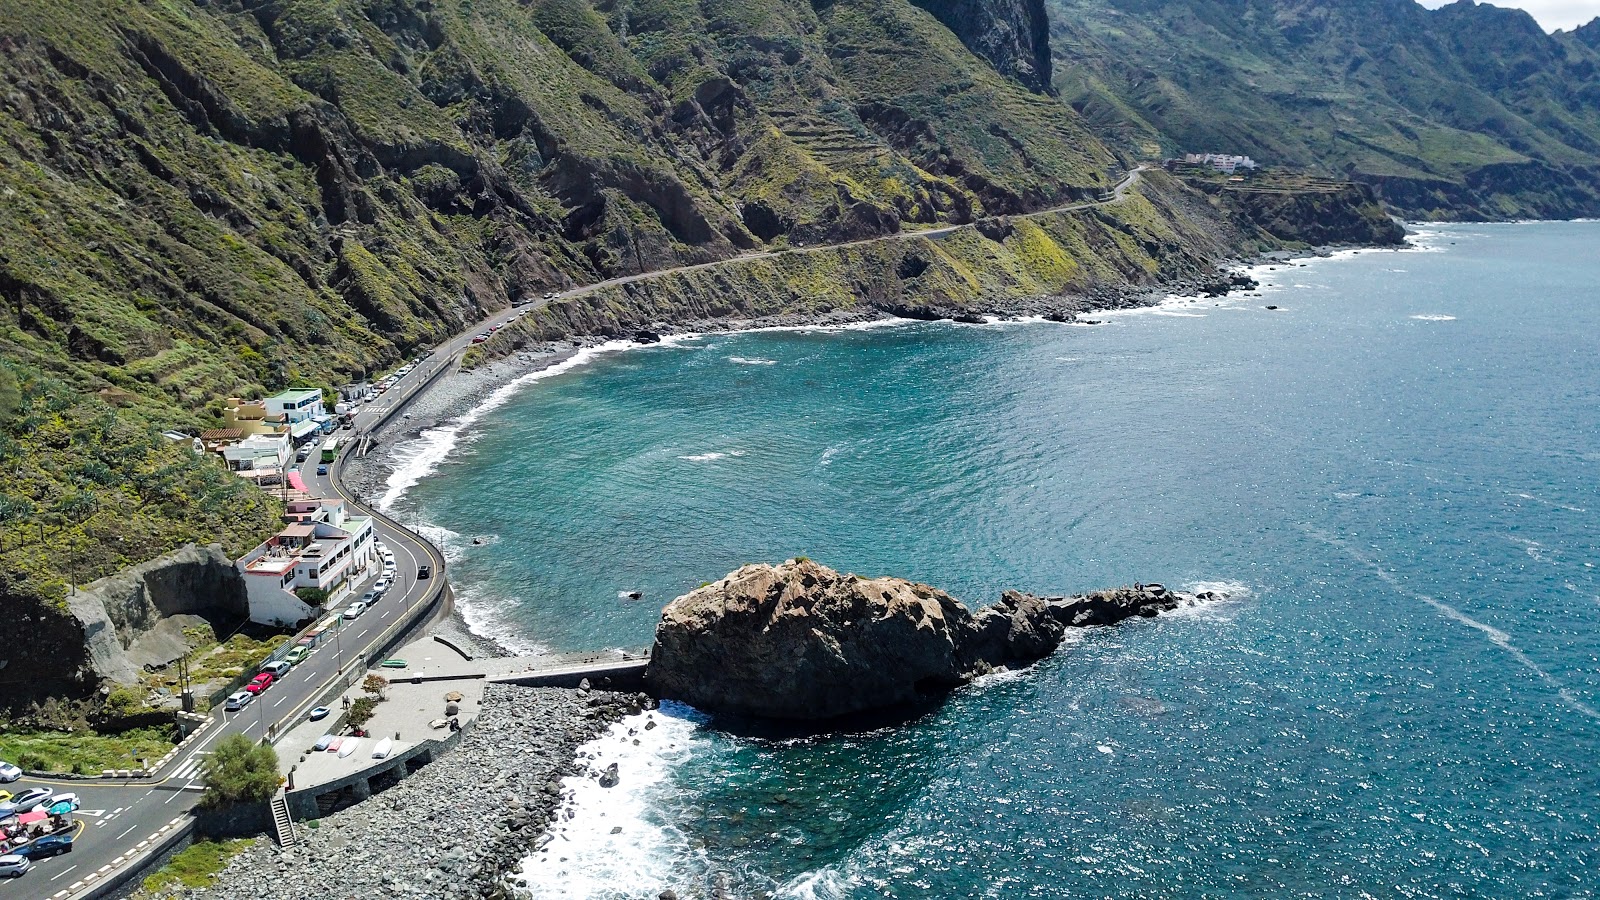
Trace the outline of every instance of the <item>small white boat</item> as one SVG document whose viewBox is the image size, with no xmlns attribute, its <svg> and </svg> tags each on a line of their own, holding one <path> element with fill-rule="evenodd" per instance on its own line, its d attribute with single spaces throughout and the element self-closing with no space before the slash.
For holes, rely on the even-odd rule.
<svg viewBox="0 0 1600 900">
<path fill-rule="evenodd" d="M 389 738 L 384 738 L 377 743 L 372 753 L 372 758 L 377 759 L 382 759 L 387 757 L 391 752 L 393 748 L 393 739 Z"/>
<path fill-rule="evenodd" d="M 362 742 L 356 738 L 346 738 L 341 745 L 338 751 L 338 757 L 343 758 L 351 756 L 359 747 Z"/>
</svg>

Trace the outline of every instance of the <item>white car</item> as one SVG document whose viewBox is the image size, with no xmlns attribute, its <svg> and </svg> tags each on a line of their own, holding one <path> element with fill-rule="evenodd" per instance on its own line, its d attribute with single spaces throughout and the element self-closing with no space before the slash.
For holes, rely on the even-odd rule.
<svg viewBox="0 0 1600 900">
<path fill-rule="evenodd" d="M 225 710 L 230 711 L 234 711 L 241 710 L 252 702 L 256 696 L 246 691 L 239 691 L 232 694 L 226 699 L 225 706 Z"/>
<path fill-rule="evenodd" d="M 382 576 L 373 587 L 373 592 L 380 595 L 386 591 L 391 586 L 391 578 L 387 576 Z"/>
<path fill-rule="evenodd" d="M 14 782 L 21 778 L 23 774 L 23 770 L 10 762 L 0 761 L 0 783 L 9 783 Z"/>
<path fill-rule="evenodd" d="M 347 620 L 355 619 L 365 612 L 367 608 L 365 604 L 359 601 L 351 603 L 343 612 L 342 617 Z"/>
<path fill-rule="evenodd" d="M 54 807 L 62 802 L 66 802 L 70 804 L 70 809 L 75 811 L 81 808 L 81 804 L 79 796 L 75 793 L 71 792 L 67 792 L 53 795 L 49 803 L 49 807 Z"/>
<path fill-rule="evenodd" d="M 0 855 L 0 877 L 7 877 L 14 878 L 23 876 L 31 867 L 31 861 L 26 857 L 14 854 Z"/>
</svg>

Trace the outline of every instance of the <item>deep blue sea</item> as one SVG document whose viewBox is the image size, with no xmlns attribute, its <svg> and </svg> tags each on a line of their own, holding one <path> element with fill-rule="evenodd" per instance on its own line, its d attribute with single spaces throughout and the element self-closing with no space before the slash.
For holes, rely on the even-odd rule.
<svg viewBox="0 0 1600 900">
<path fill-rule="evenodd" d="M 1009 587 L 1058 594 L 1138 581 L 1230 587 L 1228 602 L 1088 633 L 1034 669 L 980 681 L 922 719 L 886 731 L 779 743 L 723 735 L 680 706 L 627 723 L 591 749 L 621 767 L 622 784 L 609 790 L 582 781 L 571 821 L 524 868 L 534 897 L 728 896 L 733 897 L 1594 897 L 1600 886 L 1600 223 L 1430 227 L 1411 251 L 1350 254 L 1261 270 L 1263 293 L 1111 315 L 1102 326 L 918 323 L 871 329 L 712 335 L 594 358 L 504 394 L 499 404 L 422 442 L 410 473 L 434 469 L 397 503 L 446 542 L 470 622 L 524 648 L 571 650 L 645 646 L 664 602 L 745 562 L 805 555 L 836 568 L 927 581 L 979 606 Z"/>
</svg>

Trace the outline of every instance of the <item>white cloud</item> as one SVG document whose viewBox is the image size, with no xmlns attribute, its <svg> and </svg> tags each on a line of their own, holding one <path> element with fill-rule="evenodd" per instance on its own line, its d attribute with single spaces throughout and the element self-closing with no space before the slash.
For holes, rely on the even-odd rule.
<svg viewBox="0 0 1600 900">
<path fill-rule="evenodd" d="M 1530 13 L 1547 31 L 1568 30 L 1586 23 L 1600 15 L 1600 0 L 1514 0 L 1503 0 L 1491 5 L 1521 8 Z M 1443 6 L 1454 0 L 1421 0 L 1422 5 L 1431 8 Z"/>
</svg>

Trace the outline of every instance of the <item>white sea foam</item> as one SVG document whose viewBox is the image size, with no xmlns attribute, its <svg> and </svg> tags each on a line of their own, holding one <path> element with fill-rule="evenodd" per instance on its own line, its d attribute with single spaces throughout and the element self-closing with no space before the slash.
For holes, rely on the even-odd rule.
<svg viewBox="0 0 1600 900">
<path fill-rule="evenodd" d="M 608 733 L 580 747 L 579 757 L 587 762 L 586 772 L 562 779 L 567 799 L 552 821 L 558 823 L 535 851 L 523 860 L 518 876 L 519 894 L 532 900 L 575 900 L 654 896 L 672 883 L 673 868 L 696 856 L 679 830 L 648 815 L 671 788 L 672 772 L 693 756 L 701 739 L 694 736 L 698 723 L 705 720 L 695 710 L 668 702 L 658 710 L 631 716 L 613 725 Z M 618 767 L 619 783 L 607 789 L 598 785 L 598 775 L 614 762 Z M 644 726 L 653 720 L 657 727 L 647 730 Z"/>
<path fill-rule="evenodd" d="M 750 358 L 739 356 L 729 356 L 727 361 L 742 365 L 767 366 L 774 365 L 778 361 L 764 358 Z"/>
<path fill-rule="evenodd" d="M 397 449 L 397 462 L 386 481 L 386 489 L 375 504 L 380 511 L 388 512 L 399 499 L 422 479 L 435 471 L 440 463 L 449 456 L 466 430 L 486 413 L 504 404 L 526 385 L 558 375 L 587 364 L 601 355 L 639 346 L 633 342 L 618 340 L 579 350 L 570 357 L 543 369 L 525 374 L 498 388 L 473 409 L 443 425 L 423 431 L 417 440 Z"/>
<path fill-rule="evenodd" d="M 728 454 L 723 452 L 707 452 L 707 453 L 688 455 L 679 455 L 676 459 L 695 462 L 712 461 L 727 458 Z"/>
<path fill-rule="evenodd" d="M 820 466 L 826 466 L 830 465 L 833 458 L 840 452 L 841 448 L 837 446 L 830 446 L 824 450 L 818 464 Z"/>
<path fill-rule="evenodd" d="M 1416 314 L 1408 317 L 1414 320 L 1434 322 L 1451 321 L 1455 321 L 1457 317 L 1445 314 Z"/>
<path fill-rule="evenodd" d="M 1539 665 L 1524 651 L 1515 645 L 1508 632 L 1474 618 L 1458 608 L 1441 600 L 1406 587 L 1396 576 L 1351 544 L 1332 535 L 1310 528 L 1304 528 L 1308 534 L 1340 550 L 1370 571 L 1399 595 L 1409 597 L 1425 604 L 1452 621 L 1481 633 L 1488 641 L 1555 689 L 1558 696 L 1572 709 L 1592 719 L 1600 720 L 1600 710 L 1583 701 L 1559 679 Z"/>
</svg>

